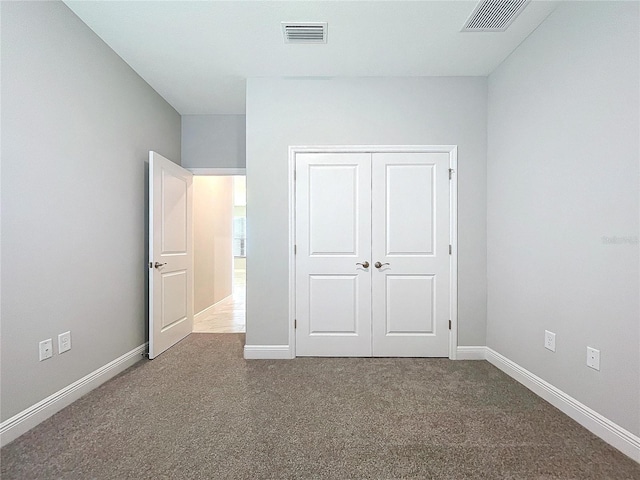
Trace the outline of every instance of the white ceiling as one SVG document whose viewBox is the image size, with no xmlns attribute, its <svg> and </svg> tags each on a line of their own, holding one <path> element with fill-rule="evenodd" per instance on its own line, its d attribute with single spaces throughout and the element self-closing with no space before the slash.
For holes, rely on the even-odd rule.
<svg viewBox="0 0 640 480">
<path fill-rule="evenodd" d="M 316 1 L 304 0 L 282 1 L 88 1 L 66 0 L 66 4 L 98 35 L 181 114 L 245 113 L 245 80 L 250 77 L 315 76 L 485 76 L 492 72 L 555 8 L 556 2 L 532 1 L 505 33 L 461 33 L 461 29 L 478 2 L 461 0 L 437 1 Z M 328 21 L 328 44 L 284 44 L 281 27 L 281 21 Z"/>
</svg>

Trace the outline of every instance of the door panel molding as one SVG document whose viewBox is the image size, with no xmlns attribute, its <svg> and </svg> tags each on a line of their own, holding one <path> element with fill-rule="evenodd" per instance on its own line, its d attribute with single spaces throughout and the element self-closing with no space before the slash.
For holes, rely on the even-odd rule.
<svg viewBox="0 0 640 480">
<path fill-rule="evenodd" d="M 289 190 L 289 266 L 289 358 L 296 358 L 296 333 L 295 326 L 296 304 L 296 174 L 295 171 L 297 154 L 316 153 L 364 153 L 368 154 L 385 153 L 446 153 L 449 158 L 450 180 L 449 210 L 450 214 L 449 229 L 449 236 L 451 248 L 449 283 L 450 289 L 449 307 L 451 326 L 449 333 L 449 359 L 456 359 L 458 342 L 457 290 L 457 145 L 451 145 L 309 145 L 289 146 L 288 186 Z"/>
</svg>

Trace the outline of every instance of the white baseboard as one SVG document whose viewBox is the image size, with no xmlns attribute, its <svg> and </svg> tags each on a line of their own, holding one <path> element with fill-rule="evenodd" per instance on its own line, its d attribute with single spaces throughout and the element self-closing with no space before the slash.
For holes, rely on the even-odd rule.
<svg viewBox="0 0 640 480">
<path fill-rule="evenodd" d="M 490 348 L 486 347 L 486 357 L 489 362 L 525 386 L 602 439 L 636 461 L 640 463 L 640 438 L 580 402 L 534 374 Z"/>
<path fill-rule="evenodd" d="M 217 306 L 217 305 L 231 297 L 234 294 L 230 294 L 217 302 L 205 308 L 199 312 L 194 315 L 194 322 L 200 318 L 200 317 L 205 315 L 208 314 L 210 310 Z"/>
<path fill-rule="evenodd" d="M 486 346 L 458 346 L 456 352 L 456 360 L 486 360 Z"/>
<path fill-rule="evenodd" d="M 289 359 L 293 358 L 289 345 L 245 345 L 244 350 L 244 359 Z"/>
<path fill-rule="evenodd" d="M 147 344 L 145 343 L 85 376 L 39 402 L 8 419 L 0 424 L 0 445 L 4 446 L 59 411 L 124 370 L 141 360 L 141 356 L 147 349 Z"/>
</svg>

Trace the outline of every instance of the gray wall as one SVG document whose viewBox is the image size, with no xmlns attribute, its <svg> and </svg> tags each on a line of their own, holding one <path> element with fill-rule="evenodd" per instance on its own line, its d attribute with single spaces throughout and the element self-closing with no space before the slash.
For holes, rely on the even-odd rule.
<svg viewBox="0 0 640 480">
<path fill-rule="evenodd" d="M 348 144 L 373 145 L 396 144 L 455 144 L 459 146 L 459 341 L 461 345 L 484 345 L 486 329 L 486 114 L 487 78 L 439 78 L 272 79 L 249 79 L 247 89 L 247 345 L 288 344 L 288 146 L 293 145 Z"/>
<path fill-rule="evenodd" d="M 182 165 L 188 168 L 193 167 L 246 168 L 246 138 L 245 115 L 229 115 L 183 115 L 182 120 Z"/>
<path fill-rule="evenodd" d="M 150 148 L 178 162 L 180 154 L 180 116 L 61 2 L 2 2 L 2 86 L 2 347 L 2 417 L 3 421 L 145 342 L 146 305 L 145 292 L 145 235 L 146 161 Z M 55 357 L 38 362 L 38 342 L 53 337 Z M 72 330 L 72 351 L 57 355 L 57 333 Z"/>
<path fill-rule="evenodd" d="M 583 2 L 562 5 L 489 77 L 488 222 L 488 346 L 512 360 L 638 436 L 640 432 L 639 211 L 639 10 L 638 2 Z M 601 350 L 601 372 L 590 369 L 585 366 L 587 345 Z M 552 353 L 542 348 L 545 328 L 556 333 L 557 353 Z M 618 243 L 608 243 L 607 237 L 626 237 Z"/>
</svg>

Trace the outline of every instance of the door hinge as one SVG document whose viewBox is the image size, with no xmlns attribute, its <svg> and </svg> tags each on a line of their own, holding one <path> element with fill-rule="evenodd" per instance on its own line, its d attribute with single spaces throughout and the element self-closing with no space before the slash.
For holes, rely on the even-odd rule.
<svg viewBox="0 0 640 480">
<path fill-rule="evenodd" d="M 294 319 L 294 329 L 297 329 L 297 319 Z"/>
<path fill-rule="evenodd" d="M 448 173 L 449 171 L 449 178 L 451 181 L 452 177 L 453 173 L 454 173 L 454 169 L 450 168 L 449 167 Z"/>
<path fill-rule="evenodd" d="M 449 320 L 449 330 L 453 329 L 452 328 L 452 322 L 453 321 Z"/>
<path fill-rule="evenodd" d="M 297 170 L 295 170 L 293 171 L 294 183 L 297 179 Z"/>
<path fill-rule="evenodd" d="M 297 255 L 297 245 L 294 245 L 294 255 Z"/>
<path fill-rule="evenodd" d="M 451 256 L 452 252 L 452 246 L 450 243 L 449 248 L 449 253 Z"/>
</svg>

